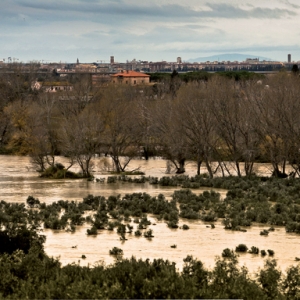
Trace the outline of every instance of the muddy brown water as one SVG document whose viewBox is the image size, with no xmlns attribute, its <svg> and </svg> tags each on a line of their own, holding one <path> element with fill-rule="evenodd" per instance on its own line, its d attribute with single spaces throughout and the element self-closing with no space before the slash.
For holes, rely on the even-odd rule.
<svg viewBox="0 0 300 300">
<path fill-rule="evenodd" d="M 200 260 L 210 269 L 214 266 L 216 256 L 220 256 L 224 248 L 234 249 L 237 245 L 243 243 L 250 247 L 255 246 L 261 249 L 271 249 L 275 251 L 275 259 L 283 272 L 287 267 L 297 264 L 295 257 L 300 257 L 300 235 L 286 233 L 283 227 L 276 227 L 274 232 L 270 232 L 269 236 L 260 236 L 260 231 L 269 227 L 257 224 L 247 228 L 247 232 L 238 232 L 226 231 L 220 221 L 215 223 L 215 229 L 211 229 L 208 224 L 201 221 L 179 219 L 179 226 L 186 224 L 191 228 L 185 231 L 178 229 L 169 229 L 165 222 L 156 220 L 155 216 L 151 216 L 152 225 L 148 226 L 153 230 L 154 238 L 149 240 L 143 237 L 136 237 L 132 234 L 125 234 L 128 240 L 124 242 L 120 241 L 117 233 L 104 230 L 100 230 L 98 236 L 87 236 L 86 231 L 89 225 L 77 227 L 75 234 L 63 231 L 43 230 L 47 238 L 45 245 L 45 250 L 50 256 L 59 257 L 62 264 L 73 263 L 80 263 L 80 265 L 93 265 L 101 263 L 108 265 L 114 262 L 114 258 L 109 255 L 109 250 L 116 246 L 124 250 L 124 257 L 129 258 L 133 256 L 144 259 L 164 258 L 176 263 L 177 268 L 182 269 L 184 257 L 191 255 Z M 170 198 L 176 188 L 155 186 L 148 183 L 143 184 L 119 183 L 112 184 L 92 182 L 85 180 L 52 180 L 39 178 L 37 173 L 31 165 L 28 157 L 8 156 L 0 155 L 0 199 L 9 202 L 24 203 L 29 195 L 39 198 L 41 202 L 49 203 L 60 200 L 69 200 L 80 201 L 89 194 L 105 196 L 131 193 L 136 192 L 146 192 L 155 197 L 161 193 Z M 147 161 L 143 160 L 134 160 L 129 164 L 129 169 L 139 168 L 149 176 L 161 177 L 166 175 L 166 161 L 158 158 Z M 255 272 L 264 265 L 264 261 L 269 257 L 263 258 L 259 255 L 253 255 L 248 253 L 239 255 L 240 265 L 246 265 L 251 273 Z M 103 168 L 103 158 L 96 158 L 95 163 L 94 177 L 98 178 L 108 177 L 107 172 Z M 270 171 L 269 165 L 262 164 L 255 166 L 258 174 L 268 175 Z M 187 163 L 186 174 L 195 176 L 196 168 L 195 163 Z M 217 190 L 225 198 L 226 190 Z M 65 158 L 58 157 L 59 162 L 66 163 Z M 194 193 L 201 193 L 204 189 L 193 190 Z M 132 223 L 135 232 L 137 225 Z M 86 255 L 86 259 L 82 259 L 82 255 Z M 171 245 L 176 245 L 176 248 L 171 248 Z"/>
</svg>

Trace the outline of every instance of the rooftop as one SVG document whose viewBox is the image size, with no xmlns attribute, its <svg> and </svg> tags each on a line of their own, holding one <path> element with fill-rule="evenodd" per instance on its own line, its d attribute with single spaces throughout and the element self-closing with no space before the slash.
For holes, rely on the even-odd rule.
<svg viewBox="0 0 300 300">
<path fill-rule="evenodd" d="M 144 73 L 133 71 L 125 70 L 123 71 L 122 71 L 111 76 L 114 77 L 146 77 L 144 78 L 149 77 L 151 76 Z"/>
</svg>

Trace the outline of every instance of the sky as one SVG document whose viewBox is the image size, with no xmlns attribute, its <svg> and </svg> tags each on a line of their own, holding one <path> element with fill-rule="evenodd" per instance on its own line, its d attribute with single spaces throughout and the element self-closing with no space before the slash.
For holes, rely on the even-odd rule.
<svg viewBox="0 0 300 300">
<path fill-rule="evenodd" d="M 300 0 L 146 0 L 0 0 L 0 60 L 10 57 L 15 61 L 22 62 L 39 61 L 44 62 L 61 62 L 74 63 L 78 58 L 81 63 L 98 62 L 109 62 L 110 56 L 114 56 L 116 62 L 124 62 L 133 60 L 152 61 L 175 61 L 178 56 L 184 61 L 196 58 L 214 55 L 235 53 L 266 57 L 274 60 L 287 61 L 287 54 L 291 53 L 293 62 L 300 60 Z"/>
</svg>

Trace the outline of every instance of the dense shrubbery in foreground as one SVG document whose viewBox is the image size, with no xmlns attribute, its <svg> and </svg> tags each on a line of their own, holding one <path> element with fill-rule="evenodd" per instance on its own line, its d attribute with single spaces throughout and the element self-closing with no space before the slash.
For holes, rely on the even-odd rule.
<svg viewBox="0 0 300 300">
<path fill-rule="evenodd" d="M 117 298 L 122 299 L 135 299 L 139 298 L 150 299 L 202 298 L 227 299 L 237 298 L 250 299 L 299 299 L 300 285 L 300 265 L 291 267 L 284 276 L 277 267 L 275 260 L 267 260 L 263 269 L 254 276 L 249 276 L 247 268 L 238 266 L 237 256 L 233 252 L 227 257 L 217 258 L 214 268 L 210 270 L 206 269 L 202 262 L 188 255 L 184 260 L 183 270 L 179 273 L 174 263 L 161 259 L 157 259 L 153 261 L 133 258 L 129 259 L 117 258 L 114 264 L 107 266 L 99 264 L 93 267 L 84 267 L 74 264 L 62 266 L 57 259 L 50 258 L 45 254 L 41 243 L 32 238 L 35 234 L 28 237 L 28 242 L 31 246 L 26 254 L 21 250 L 16 250 L 11 254 L 1 251 L 0 258 L 0 298 L 9 299 L 109 299 Z"/>
</svg>

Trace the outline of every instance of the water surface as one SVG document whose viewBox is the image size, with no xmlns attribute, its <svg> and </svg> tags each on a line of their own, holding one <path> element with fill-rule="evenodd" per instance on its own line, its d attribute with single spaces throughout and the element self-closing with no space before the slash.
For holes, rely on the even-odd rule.
<svg viewBox="0 0 300 300">
<path fill-rule="evenodd" d="M 225 248 L 235 249 L 238 244 L 243 243 L 250 247 L 255 246 L 261 249 L 271 249 L 275 251 L 275 258 L 283 271 L 292 264 L 296 265 L 295 256 L 300 257 L 299 235 L 286 233 L 283 227 L 278 227 L 266 237 L 259 234 L 262 229 L 267 229 L 267 226 L 255 225 L 243 232 L 225 231 L 220 221 L 216 222 L 216 228 L 212 229 L 206 224 L 201 221 L 193 221 L 180 219 L 179 226 L 186 224 L 191 228 L 185 231 L 178 229 L 169 229 L 165 222 L 157 221 L 153 215 L 150 220 L 157 225 L 148 226 L 153 230 L 154 237 L 150 240 L 132 235 L 126 234 L 128 240 L 124 242 L 120 241 L 117 233 L 105 230 L 99 231 L 98 236 L 86 236 L 86 230 L 91 227 L 87 225 L 77 227 L 75 234 L 63 231 L 42 230 L 47 237 L 45 249 L 48 254 L 55 257 L 60 257 L 60 261 L 64 264 L 71 263 L 79 263 L 83 265 L 101 263 L 110 264 L 114 262 L 114 258 L 109 255 L 109 250 L 116 246 L 124 250 L 124 257 L 132 257 L 147 259 L 163 258 L 176 262 L 177 268 L 182 269 L 183 259 L 188 255 L 192 255 L 203 262 L 206 267 L 214 267 L 216 255 L 220 255 Z M 148 183 L 142 184 L 132 184 L 120 182 L 113 184 L 90 182 L 84 179 L 74 180 L 54 180 L 39 178 L 37 173 L 31 165 L 28 157 L 8 156 L 0 155 L 0 186 L 1 192 L 0 199 L 9 202 L 24 203 L 29 195 L 39 198 L 41 202 L 51 203 L 60 200 L 69 200 L 80 201 L 89 194 L 106 196 L 138 192 L 146 192 L 155 197 L 161 193 L 170 198 L 176 188 L 170 187 L 159 187 Z M 134 160 L 129 164 L 129 169 L 139 168 L 149 176 L 161 177 L 166 175 L 166 162 L 161 159 L 152 159 L 148 161 L 142 160 Z M 263 258 L 259 255 L 241 254 L 239 260 L 241 265 L 246 265 L 251 272 L 257 271 L 258 267 L 262 267 L 267 257 Z M 98 178 L 108 176 L 103 170 L 100 163 L 102 158 L 96 158 L 94 176 Z M 256 171 L 260 174 L 269 174 L 270 169 L 268 165 L 261 164 L 256 166 Z M 187 175 L 195 176 L 196 168 L 195 163 L 187 163 Z M 223 197 L 227 194 L 225 190 L 217 190 Z M 194 193 L 202 193 L 203 189 L 193 190 Z M 58 158 L 60 162 L 65 163 L 66 158 Z M 137 225 L 132 223 L 135 232 Z M 177 248 L 170 248 L 176 243 Z M 86 259 L 80 258 L 84 254 Z"/>
</svg>

